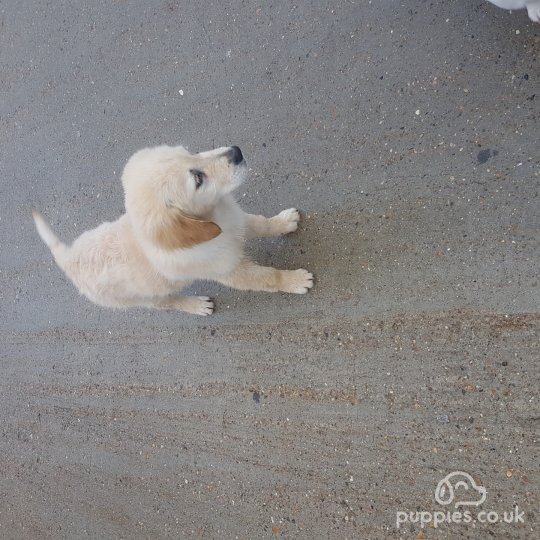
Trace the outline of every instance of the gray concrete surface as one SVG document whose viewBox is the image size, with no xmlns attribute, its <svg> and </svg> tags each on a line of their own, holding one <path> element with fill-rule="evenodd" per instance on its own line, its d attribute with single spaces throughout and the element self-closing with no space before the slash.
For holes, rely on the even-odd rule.
<svg viewBox="0 0 540 540">
<path fill-rule="evenodd" d="M 510 14 L 482 1 L 264 2 L 82 2 L 0 1 L 1 354 L 0 401 L 0 537 L 4 539 L 145 538 L 362 538 L 538 538 L 539 477 L 539 183 L 540 25 L 533 26 L 524 12 Z M 211 284 L 199 283 L 193 290 L 214 296 L 218 311 L 209 319 L 141 310 L 113 312 L 90 305 L 58 270 L 34 229 L 29 210 L 36 205 L 65 241 L 123 211 L 120 171 L 132 151 L 158 143 L 182 143 L 195 150 L 226 144 L 239 144 L 250 163 L 251 178 L 237 195 L 246 210 L 270 214 L 295 204 L 305 213 L 301 230 L 289 238 L 254 242 L 249 249 L 257 260 L 286 268 L 305 267 L 316 273 L 317 285 L 306 297 L 242 293 Z M 447 511 L 433 499 L 437 483 L 455 469 L 466 472 L 487 489 L 485 511 L 525 510 L 524 524 L 449 524 L 421 529 L 419 522 L 396 527 L 397 511 Z"/>
</svg>

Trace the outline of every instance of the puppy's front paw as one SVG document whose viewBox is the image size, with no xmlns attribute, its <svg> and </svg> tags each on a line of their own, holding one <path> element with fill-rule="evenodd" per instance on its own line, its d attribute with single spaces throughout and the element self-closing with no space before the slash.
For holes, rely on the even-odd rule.
<svg viewBox="0 0 540 540">
<path fill-rule="evenodd" d="M 272 219 L 275 220 L 276 228 L 276 232 L 280 234 L 287 234 L 296 231 L 298 227 L 298 223 L 300 220 L 300 215 L 296 208 L 291 208 L 282 211 Z"/>
<path fill-rule="evenodd" d="M 198 297 L 187 297 L 183 299 L 183 302 L 180 308 L 181 309 L 189 313 L 201 316 L 206 316 L 212 314 L 214 309 L 214 305 L 210 298 L 205 296 Z"/>
<path fill-rule="evenodd" d="M 306 294 L 313 285 L 313 275 L 305 269 L 297 269 L 299 270 L 287 271 L 283 271 L 281 291 L 296 294 Z"/>
</svg>

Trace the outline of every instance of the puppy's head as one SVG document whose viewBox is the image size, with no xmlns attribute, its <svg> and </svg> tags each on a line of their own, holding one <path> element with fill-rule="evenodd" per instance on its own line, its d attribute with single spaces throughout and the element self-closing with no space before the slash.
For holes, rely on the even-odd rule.
<svg viewBox="0 0 540 540">
<path fill-rule="evenodd" d="M 122 178 L 125 194 L 126 211 L 134 227 L 148 239 L 163 249 L 172 250 L 182 248 L 186 249 L 213 239 L 221 233 L 219 226 L 212 221 L 213 210 L 222 197 L 232 191 L 242 182 L 247 168 L 239 147 L 222 147 L 211 151 L 192 154 L 182 147 L 161 146 L 142 150 L 134 154 L 125 166 Z"/>
</svg>

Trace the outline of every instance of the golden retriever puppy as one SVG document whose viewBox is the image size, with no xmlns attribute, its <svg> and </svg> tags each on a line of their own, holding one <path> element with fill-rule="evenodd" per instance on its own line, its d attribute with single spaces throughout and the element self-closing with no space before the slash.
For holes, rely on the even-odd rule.
<svg viewBox="0 0 540 540">
<path fill-rule="evenodd" d="M 282 235 L 296 230 L 300 216 L 296 209 L 288 209 L 271 218 L 244 213 L 230 193 L 244 180 L 247 168 L 240 149 L 234 146 L 193 154 L 182 147 L 161 146 L 141 150 L 133 155 L 124 168 L 122 179 L 125 195 L 126 213 L 113 223 L 107 222 L 83 234 L 68 247 L 57 238 L 38 212 L 33 213 L 38 232 L 53 254 L 57 264 L 73 282 L 81 293 L 98 305 L 110 307 L 142 306 L 155 308 L 180 310 L 199 315 L 211 315 L 214 306 L 208 297 L 181 296 L 176 294 L 197 279 L 213 280 L 237 289 L 304 294 L 313 286 L 313 275 L 305 270 L 281 270 L 257 265 L 244 254 L 244 242 L 247 238 Z"/>
</svg>

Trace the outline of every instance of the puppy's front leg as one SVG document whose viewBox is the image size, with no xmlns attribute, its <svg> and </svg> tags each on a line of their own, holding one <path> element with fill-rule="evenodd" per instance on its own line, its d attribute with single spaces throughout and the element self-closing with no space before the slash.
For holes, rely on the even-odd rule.
<svg viewBox="0 0 540 540">
<path fill-rule="evenodd" d="M 268 237 L 277 236 L 289 233 L 297 230 L 300 214 L 294 207 L 281 212 L 277 215 L 270 218 L 265 217 L 260 215 L 246 214 L 247 230 L 247 238 Z"/>
<path fill-rule="evenodd" d="M 246 290 L 274 292 L 279 291 L 298 294 L 305 294 L 313 285 L 313 275 L 305 269 L 291 270 L 280 270 L 269 267 L 260 266 L 247 259 L 243 259 L 237 268 L 229 275 L 218 280 L 220 282 L 226 285 L 237 289 Z"/>
</svg>

